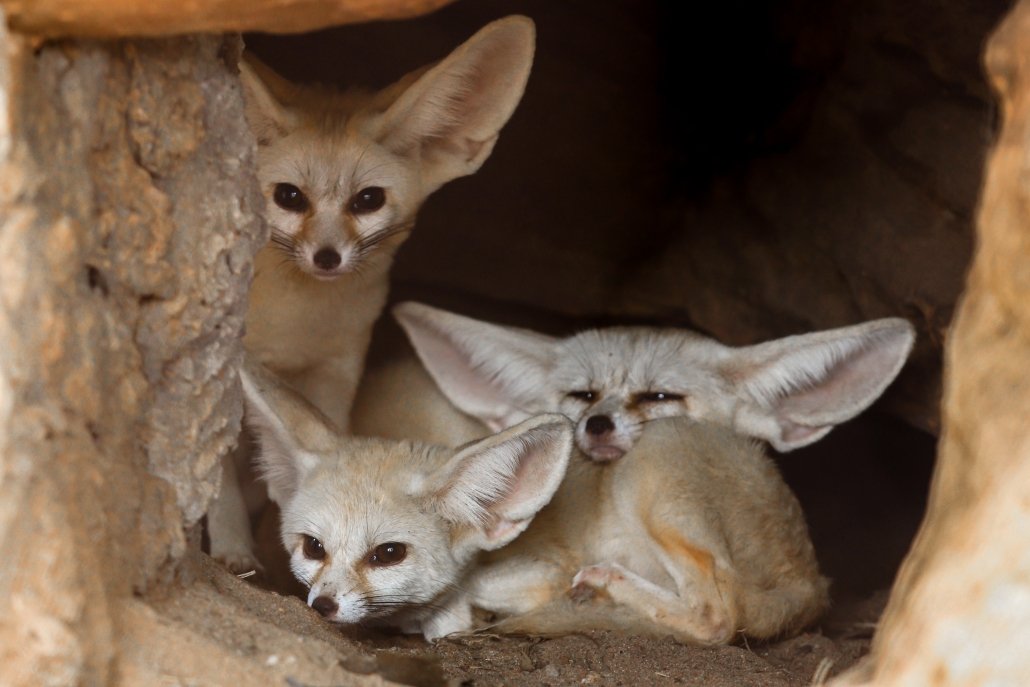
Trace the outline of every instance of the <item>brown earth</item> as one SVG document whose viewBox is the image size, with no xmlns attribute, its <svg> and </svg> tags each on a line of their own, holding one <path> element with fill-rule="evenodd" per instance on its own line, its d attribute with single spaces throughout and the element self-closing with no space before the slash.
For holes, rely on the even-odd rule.
<svg viewBox="0 0 1030 687">
<path fill-rule="evenodd" d="M 354 631 L 329 625 L 297 597 L 275 593 L 236 578 L 200 553 L 190 558 L 178 585 L 145 602 L 131 601 L 124 615 L 120 676 L 125 684 L 285 684 L 295 687 L 352 684 L 359 674 L 377 674 L 388 680 L 411 685 L 701 685 L 713 687 L 792 687 L 813 684 L 813 676 L 821 669 L 832 675 L 850 666 L 868 651 L 869 639 L 886 597 L 885 592 L 833 609 L 820 626 L 798 636 L 773 643 L 750 643 L 712 648 L 680 645 L 670 639 L 649 639 L 597 632 L 553 638 L 500 637 L 486 634 L 428 644 L 416 637 Z"/>
</svg>

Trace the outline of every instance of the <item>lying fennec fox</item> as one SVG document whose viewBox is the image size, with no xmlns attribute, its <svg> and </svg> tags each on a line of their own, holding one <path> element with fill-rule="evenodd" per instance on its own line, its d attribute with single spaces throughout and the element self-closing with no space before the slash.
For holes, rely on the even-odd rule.
<svg viewBox="0 0 1030 687">
<path fill-rule="evenodd" d="M 576 422 L 576 445 L 595 461 L 616 460 L 633 447 L 647 421 L 663 417 L 680 416 L 731 428 L 740 434 L 766 440 L 779 451 L 789 451 L 809 444 L 825 436 L 834 426 L 857 415 L 879 397 L 901 369 L 914 343 L 914 328 L 904 319 L 892 318 L 735 348 L 688 330 L 639 327 L 616 327 L 586 331 L 566 338 L 554 338 L 531 331 L 486 323 L 417 303 L 403 303 L 392 310 L 429 373 L 454 406 L 496 431 L 538 412 L 561 412 Z"/>
<path fill-rule="evenodd" d="M 260 442 L 259 464 L 282 508 L 281 533 L 295 576 L 310 588 L 308 603 L 331 622 L 385 624 L 424 634 L 429 640 L 471 626 L 470 604 L 461 584 L 479 551 L 501 547 L 523 531 L 537 512 L 551 499 L 563 476 L 573 444 L 571 423 L 563 415 L 538 415 L 504 431 L 456 449 L 404 441 L 344 437 L 319 411 L 256 364 L 240 374 L 247 406 L 247 419 Z"/>
<path fill-rule="evenodd" d="M 386 300 L 389 270 L 395 251 L 412 230 L 417 210 L 428 195 L 450 180 L 476 172 L 490 154 L 501 130 L 522 97 L 532 63 L 535 31 L 529 18 L 514 16 L 490 23 L 438 64 L 415 71 L 379 93 L 347 92 L 289 84 L 248 53 L 240 67 L 248 121 L 258 142 L 257 177 L 267 199 L 266 218 L 271 228 L 271 241 L 257 254 L 243 343 L 249 355 L 280 374 L 345 432 L 374 322 Z M 236 484 L 234 463 L 224 461 L 223 492 L 209 514 L 212 554 L 237 570 L 254 567 L 246 516 Z M 246 463 L 245 451 L 235 461 Z"/>
<path fill-rule="evenodd" d="M 683 642 L 723 643 L 739 633 L 762 639 L 795 631 L 818 617 L 827 604 L 827 582 L 819 574 L 800 506 L 758 444 L 740 434 L 750 431 L 789 449 L 815 440 L 871 403 L 898 371 L 912 345 L 912 328 L 902 320 L 886 320 L 734 350 L 694 334 L 674 331 L 631 329 L 599 330 L 561 340 L 486 324 L 422 306 L 406 304 L 395 311 L 443 391 L 458 405 L 493 427 L 510 422 L 538 407 L 567 408 L 566 394 L 583 390 L 616 400 L 605 412 L 615 416 L 643 394 L 663 394 L 673 399 L 650 401 L 672 418 L 637 417 L 624 454 L 617 460 L 603 451 L 597 459 L 575 452 L 560 491 L 519 539 L 486 557 L 465 584 L 471 604 L 507 617 L 494 627 L 497 631 L 551 634 L 601 627 L 672 636 Z M 446 436 L 446 424 L 460 440 L 471 432 L 468 417 L 452 410 L 452 419 L 410 362 L 401 358 L 382 370 L 370 370 L 357 403 L 355 432 L 374 427 L 392 437 Z M 578 440 L 591 416 L 582 398 L 573 397 L 572 416 L 579 421 Z M 415 392 L 392 403 L 378 391 L 406 385 Z M 594 448 L 587 431 L 583 449 Z M 702 423 L 689 417 L 707 412 Z"/>
<path fill-rule="evenodd" d="M 466 583 L 472 605 L 507 617 L 493 627 L 496 632 L 547 635 L 595 629 L 616 629 L 636 634 L 669 635 L 684 643 L 723 644 L 741 634 L 760 639 L 794 633 L 817 619 L 828 605 L 828 581 L 820 575 L 801 507 L 758 442 L 737 435 L 731 430 L 682 418 L 664 418 L 648 423 L 635 446 L 618 461 L 598 463 L 575 451 L 566 477 L 553 501 L 541 511 L 525 533 L 503 549 L 489 553 Z"/>
</svg>

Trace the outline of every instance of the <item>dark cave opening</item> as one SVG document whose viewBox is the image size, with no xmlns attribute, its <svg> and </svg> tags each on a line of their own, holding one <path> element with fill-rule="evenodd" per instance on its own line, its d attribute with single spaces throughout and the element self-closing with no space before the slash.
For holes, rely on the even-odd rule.
<svg viewBox="0 0 1030 687">
<path fill-rule="evenodd" d="M 983 40 L 1009 6 L 1008 1 L 906 4 L 775 0 L 688 6 L 665 2 L 459 1 L 420 19 L 344 27 L 298 36 L 246 36 L 247 47 L 291 80 L 380 88 L 414 67 L 442 56 L 488 21 L 512 13 L 527 14 L 538 24 L 537 56 L 526 95 L 481 172 L 450 184 L 429 199 L 394 268 L 392 298 L 421 300 L 483 318 L 563 333 L 594 324 L 640 322 L 696 328 L 734 345 L 886 316 L 906 316 L 919 330 L 918 346 L 902 378 L 874 409 L 813 446 L 776 459 L 805 509 L 824 572 L 834 580 L 835 601 L 887 589 L 922 517 L 936 443 L 943 341 L 972 251 L 973 223 L 984 153 L 995 129 L 994 105 L 979 64 Z"/>
</svg>

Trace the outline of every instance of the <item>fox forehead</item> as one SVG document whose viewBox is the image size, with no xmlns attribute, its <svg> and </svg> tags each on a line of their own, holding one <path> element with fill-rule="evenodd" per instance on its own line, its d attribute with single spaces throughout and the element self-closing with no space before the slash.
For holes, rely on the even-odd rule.
<svg viewBox="0 0 1030 687">
<path fill-rule="evenodd" d="M 642 327 L 617 327 L 584 331 L 561 342 L 557 350 L 554 378 L 561 389 L 580 389 L 632 391 L 701 387 L 707 387 L 718 383 L 716 367 L 726 356 L 726 348 L 712 339 L 688 330 L 659 330 Z"/>
<path fill-rule="evenodd" d="M 392 447 L 387 442 L 362 442 L 364 449 L 342 451 L 334 456 L 322 456 L 318 466 L 305 476 L 294 497 L 283 509 L 283 536 L 306 534 L 318 538 L 324 545 L 338 547 L 364 546 L 375 540 L 378 544 L 392 539 L 381 537 L 398 536 L 415 531 L 427 523 L 427 515 L 418 496 L 427 475 L 446 458 L 446 452 L 433 447 L 407 442 Z"/>
<path fill-rule="evenodd" d="M 325 136 L 316 131 L 301 129 L 290 133 L 259 151 L 259 167 L 263 183 L 287 182 L 299 186 L 314 200 L 321 198 L 349 197 L 357 190 L 370 186 L 393 188 L 403 185 L 406 179 L 406 168 L 394 154 L 372 139 L 359 135 L 349 135 L 345 132 L 337 136 Z"/>
</svg>

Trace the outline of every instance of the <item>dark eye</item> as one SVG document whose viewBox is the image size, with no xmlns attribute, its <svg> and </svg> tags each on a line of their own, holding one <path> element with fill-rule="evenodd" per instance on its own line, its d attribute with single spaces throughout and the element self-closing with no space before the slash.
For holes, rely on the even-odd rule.
<svg viewBox="0 0 1030 687">
<path fill-rule="evenodd" d="M 665 402 L 680 401 L 684 399 L 684 395 L 676 393 L 663 391 L 656 391 L 652 392 L 646 392 L 638 394 L 636 398 L 638 402 L 648 403 Z"/>
<path fill-rule="evenodd" d="M 376 547 L 372 553 L 368 560 L 369 564 L 375 566 L 389 566 L 403 561 L 406 556 L 406 547 L 404 543 L 391 542 L 387 542 Z"/>
<path fill-rule="evenodd" d="M 321 560 L 325 558 L 326 553 L 322 544 L 319 540 L 314 537 L 305 534 L 303 545 L 303 552 L 306 558 L 313 560 Z"/>
<path fill-rule="evenodd" d="M 279 207 L 292 212 L 302 212 L 308 208 L 308 201 L 306 197 L 300 189 L 292 184 L 284 183 L 277 183 L 274 189 L 273 196 L 274 201 Z"/>
<path fill-rule="evenodd" d="M 591 402 L 595 400 L 596 396 L 596 392 L 589 390 L 577 390 L 575 391 L 571 391 L 566 394 L 566 397 L 577 400 L 587 402 Z"/>
<path fill-rule="evenodd" d="M 373 212 L 380 209 L 385 204 L 385 192 L 383 188 L 379 187 L 369 187 L 358 191 L 352 199 L 350 205 L 351 211 L 357 214 Z"/>
</svg>

